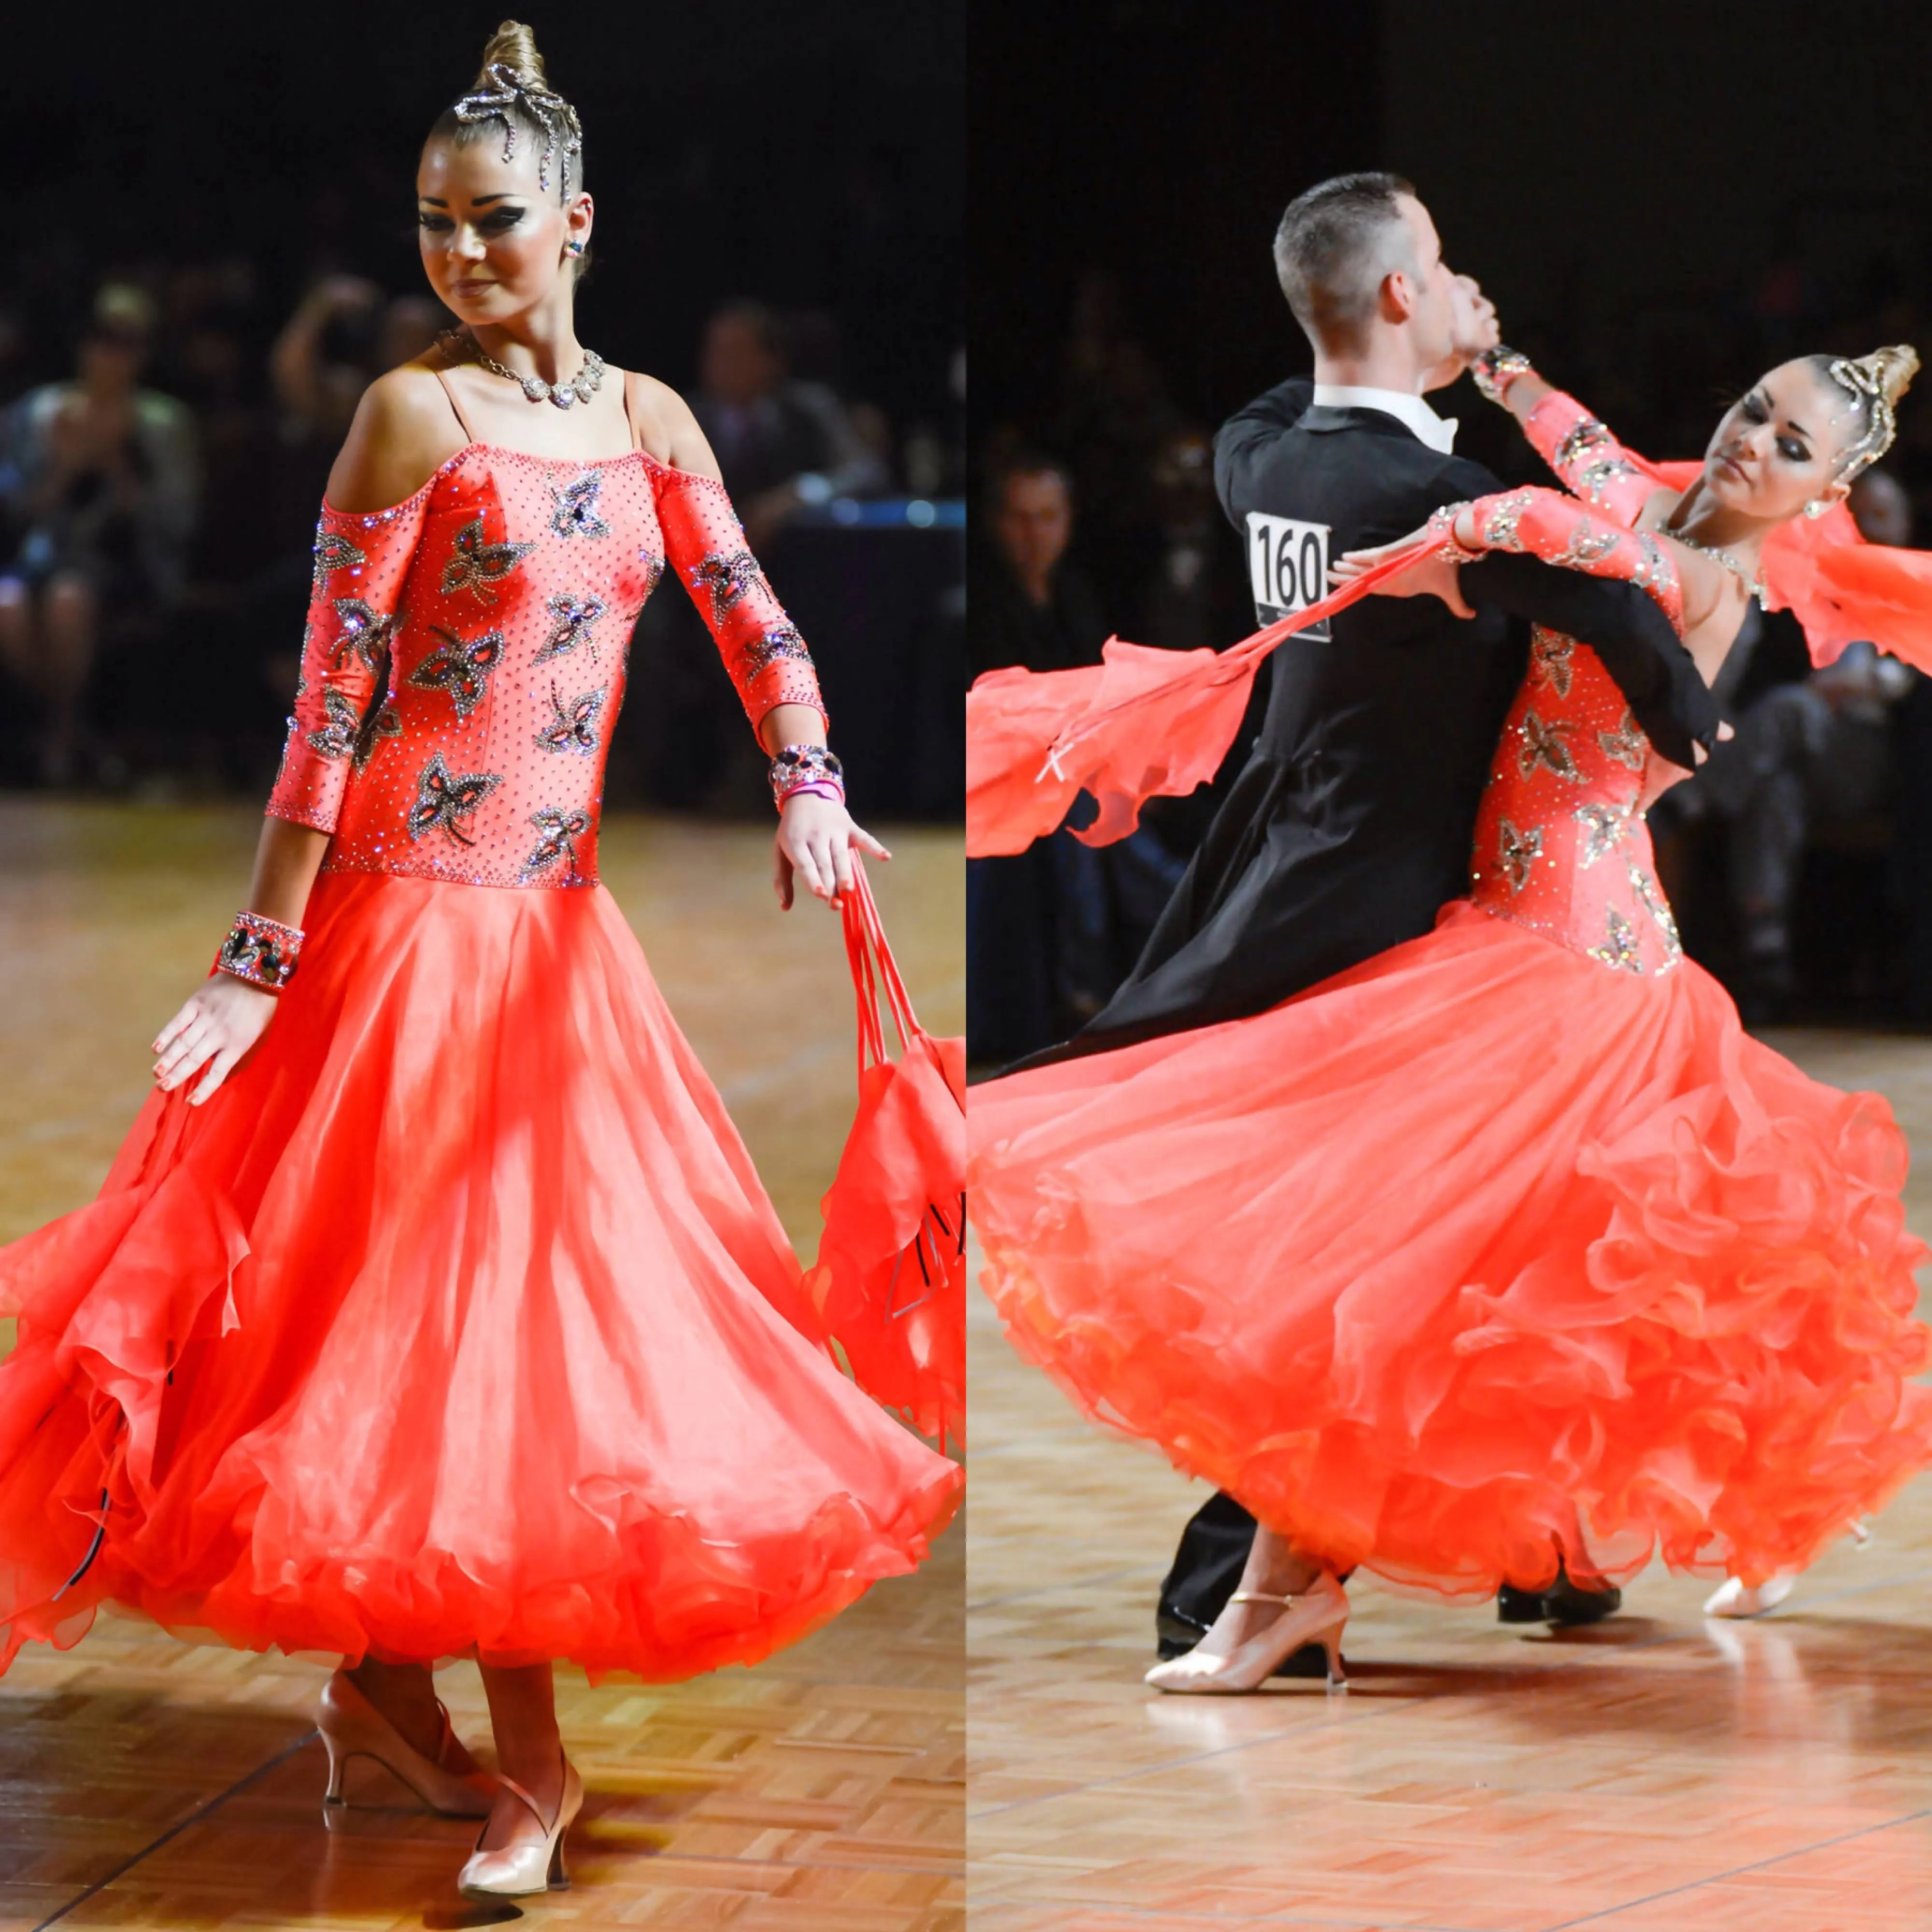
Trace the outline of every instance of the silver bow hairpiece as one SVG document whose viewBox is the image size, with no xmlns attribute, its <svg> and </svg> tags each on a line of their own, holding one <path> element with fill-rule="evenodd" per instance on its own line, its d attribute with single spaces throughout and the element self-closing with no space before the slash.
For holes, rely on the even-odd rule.
<svg viewBox="0 0 1932 1932">
<path fill-rule="evenodd" d="M 574 109 L 543 83 L 498 62 L 484 70 L 492 89 L 470 94 L 456 102 L 454 110 L 458 121 L 471 124 L 494 118 L 502 120 L 506 131 L 503 157 L 506 163 L 514 158 L 516 128 L 515 111 L 520 105 L 544 130 L 544 145 L 539 161 L 539 186 L 547 190 L 548 166 L 560 146 L 563 154 L 562 191 L 566 198 L 569 194 L 572 160 L 581 152 L 580 123 Z"/>
<path fill-rule="evenodd" d="M 1840 478 L 1848 482 L 1887 453 L 1896 435 L 1896 420 L 1893 405 L 1886 391 L 1886 351 L 1864 357 L 1834 358 L 1829 364 L 1830 375 L 1849 393 L 1869 402 L 1871 420 L 1864 435 L 1844 453 L 1838 472 Z"/>
</svg>

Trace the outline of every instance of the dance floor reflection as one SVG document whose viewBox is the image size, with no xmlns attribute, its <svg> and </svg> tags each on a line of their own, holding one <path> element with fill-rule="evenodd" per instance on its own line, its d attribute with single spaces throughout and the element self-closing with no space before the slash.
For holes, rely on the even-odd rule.
<svg viewBox="0 0 1932 1932">
<path fill-rule="evenodd" d="M 1838 1545 L 1775 1616 L 1755 1623 L 1707 1623 L 1699 1613 L 1709 1584 L 1648 1571 L 1627 1590 L 1625 1614 L 1591 1630 L 1502 1628 L 1490 1607 L 1447 1610 L 1400 1598 L 1359 1579 L 1346 1645 L 1353 1688 L 1330 1699 L 1318 1684 L 1281 1683 L 1250 1699 L 1162 1699 L 1138 1682 L 1151 1657 L 1152 1602 L 1182 1520 L 1204 1494 L 1145 1449 L 1100 1436 L 1006 1349 L 983 1297 L 974 1298 L 971 1348 L 974 1510 L 969 1556 L 969 1891 L 973 1932 L 1216 1932 L 1243 1925 L 1324 1927 L 1329 1932 L 1544 1932 L 1582 1926 L 1617 1932 L 1918 1932 L 1932 1923 L 1932 1478 L 1921 1478 L 1874 1524 L 1867 1546 Z M 1886 1092 L 1924 1159 L 1908 1197 L 1912 1226 L 1932 1236 L 1932 1041 L 1784 1031 L 1774 1043 L 1820 1078 Z"/>
<path fill-rule="evenodd" d="M 322 1754 L 309 1715 L 325 1664 L 181 1645 L 138 1622 L 105 1618 L 70 1652 L 27 1652 L 0 1684 L 0 1932 L 44 1926 L 320 1928 L 482 1925 L 525 1918 L 576 1927 L 730 1924 L 740 1932 L 961 1932 L 963 1536 L 956 1526 L 920 1575 L 883 1584 L 832 1626 L 764 1666 L 669 1687 L 588 1686 L 578 1672 L 559 1671 L 561 1728 L 590 1792 L 570 1858 L 574 1889 L 518 1908 L 465 1904 L 452 1883 L 474 1828 L 401 1808 L 404 1795 L 369 1767 L 335 1833 L 322 1828 Z M 206 965 L 242 894 L 259 819 L 247 811 L 0 801 L 0 1239 L 12 1238 L 90 1195 L 146 1089 L 146 1042 Z M 808 1256 L 854 1102 L 851 994 L 836 920 L 814 904 L 782 918 L 770 889 L 766 830 L 612 818 L 602 836 L 603 876 L 637 927 L 665 997 L 730 1105 L 794 1241 Z M 892 865 L 874 868 L 882 910 L 922 1018 L 944 1034 L 963 1029 L 963 898 L 956 833 L 892 829 Z M 455 1665 L 438 1678 L 460 1732 L 487 1738 L 485 1706 L 473 1666 Z"/>
</svg>

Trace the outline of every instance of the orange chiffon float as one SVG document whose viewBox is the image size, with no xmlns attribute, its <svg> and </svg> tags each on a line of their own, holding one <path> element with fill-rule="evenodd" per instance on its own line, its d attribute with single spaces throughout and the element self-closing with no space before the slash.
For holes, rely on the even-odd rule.
<svg viewBox="0 0 1932 1932">
<path fill-rule="evenodd" d="M 934 1439 L 965 1442 L 965 1040 L 936 1038 L 920 1025 L 885 935 L 861 859 L 854 854 L 854 889 L 842 897 L 844 935 L 856 994 L 859 1106 L 834 1184 L 824 1200 L 824 1229 L 818 1259 L 805 1282 L 818 1320 L 837 1342 L 860 1384 Z M 886 1052 L 886 1014 L 902 1048 L 896 1062 Z"/>
<path fill-rule="evenodd" d="M 157 1094 L 146 1106 L 97 1202 L 0 1253 L 0 1306 L 20 1316 L 19 1346 L 0 1368 L 0 1663 L 28 1640 L 71 1643 L 110 1598 L 176 1631 L 244 1646 L 419 1660 L 472 1652 L 494 1663 L 555 1658 L 662 1679 L 756 1660 L 840 1611 L 874 1580 L 913 1568 L 953 1510 L 962 1477 L 844 1378 L 820 1343 L 797 1264 L 724 1108 L 663 1005 L 635 939 L 601 886 L 562 892 L 461 887 L 391 873 L 328 872 L 314 890 L 303 965 L 261 1047 L 204 1108 Z"/>
<path fill-rule="evenodd" d="M 1881 1100 L 1824 1088 L 1744 1034 L 1723 990 L 1690 962 L 1657 980 L 1606 970 L 1526 928 L 1458 902 L 1436 930 L 1262 1016 L 1031 1070 L 974 1090 L 969 1181 L 992 1292 L 1012 1342 L 1096 1418 L 1150 1440 L 1328 1562 L 1456 1594 L 1547 1583 L 1579 1512 L 1590 1558 L 1609 1576 L 1627 1576 L 1658 1550 L 1675 1566 L 1766 1574 L 1798 1567 L 1932 1457 L 1932 1392 L 1907 1382 L 1928 1360 L 1912 1273 L 1925 1252 L 1902 1228 L 1906 1146 Z"/>
</svg>

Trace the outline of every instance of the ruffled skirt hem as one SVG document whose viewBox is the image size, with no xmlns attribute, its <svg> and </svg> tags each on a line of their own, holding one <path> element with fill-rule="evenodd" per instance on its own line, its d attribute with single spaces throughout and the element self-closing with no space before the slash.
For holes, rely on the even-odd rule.
<svg viewBox="0 0 1932 1932">
<path fill-rule="evenodd" d="M 1097 1420 L 1154 1444 L 1327 1562 L 1450 1596 L 1548 1584 L 1558 1558 L 1621 1579 L 1659 1553 L 1677 1568 L 1762 1578 L 1799 1567 L 1932 1459 L 1932 1392 L 1912 1382 L 1932 1354 L 1912 1274 L 1926 1252 L 1903 1228 L 1906 1145 L 1882 1098 L 1825 1088 L 1744 1033 L 1724 992 L 1692 964 L 1653 980 L 1616 973 L 1466 904 L 1448 909 L 1436 931 L 1262 1016 L 1024 1072 L 974 1090 L 969 1187 L 988 1264 L 982 1279 L 1013 1342 Z"/>
</svg>

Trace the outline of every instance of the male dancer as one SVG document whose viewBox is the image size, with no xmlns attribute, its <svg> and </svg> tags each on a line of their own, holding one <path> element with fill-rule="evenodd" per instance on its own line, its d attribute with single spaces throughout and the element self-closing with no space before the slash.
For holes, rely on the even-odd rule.
<svg viewBox="0 0 1932 1932">
<path fill-rule="evenodd" d="M 1718 728 L 1716 705 L 1668 622 L 1642 590 L 1550 568 L 1524 556 L 1494 555 L 1437 578 L 1442 598 L 1369 598 L 1275 652 L 1267 718 L 1256 744 L 1131 976 L 1066 1052 L 1086 1052 L 1263 1011 L 1306 987 L 1431 928 L 1441 904 L 1466 892 L 1474 819 L 1487 769 L 1508 706 L 1527 666 L 1527 620 L 1590 641 L 1660 757 L 1688 768 L 1708 750 Z M 1453 430 L 1421 398 L 1496 343 L 1493 313 L 1459 295 L 1429 215 L 1408 183 L 1388 174 L 1353 174 L 1321 183 L 1289 205 L 1275 238 L 1275 262 L 1286 298 L 1316 352 L 1315 382 L 1282 384 L 1229 419 L 1216 438 L 1216 480 L 1223 506 L 1246 542 L 1259 617 L 1265 622 L 1324 595 L 1330 560 L 1408 534 L 1439 506 L 1498 490 L 1498 479 L 1452 452 Z M 1161 1598 L 1162 1650 L 1190 1648 L 1234 1588 L 1252 1532 L 1252 1519 L 1228 1498 L 1216 1497 L 1192 1522 Z M 1616 1606 L 1614 1592 L 1580 1591 L 1562 1580 L 1548 1596 L 1506 1594 L 1502 1612 L 1510 1620 L 1590 1621 Z"/>
</svg>

